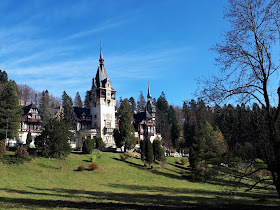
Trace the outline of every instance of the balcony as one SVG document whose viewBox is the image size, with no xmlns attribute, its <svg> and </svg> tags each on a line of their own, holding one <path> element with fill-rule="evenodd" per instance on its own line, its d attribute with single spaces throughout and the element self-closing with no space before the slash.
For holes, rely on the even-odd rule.
<svg viewBox="0 0 280 210">
<path fill-rule="evenodd" d="M 29 118 L 28 117 L 28 122 L 39 122 L 39 119 Z"/>
<path fill-rule="evenodd" d="M 114 128 L 105 127 L 105 133 L 108 134 L 112 134 L 114 130 Z"/>
</svg>

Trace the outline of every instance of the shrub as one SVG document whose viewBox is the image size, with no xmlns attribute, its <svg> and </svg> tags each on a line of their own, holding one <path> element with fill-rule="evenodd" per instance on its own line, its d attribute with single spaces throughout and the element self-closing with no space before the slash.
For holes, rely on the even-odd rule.
<svg viewBox="0 0 280 210">
<path fill-rule="evenodd" d="M 96 155 L 91 155 L 90 158 L 90 162 L 95 162 L 96 158 L 97 158 Z"/>
<path fill-rule="evenodd" d="M 93 151 L 94 147 L 94 140 L 88 137 L 83 143 L 83 145 L 82 150 L 84 154 L 89 154 Z"/>
<path fill-rule="evenodd" d="M 6 152 L 6 145 L 4 141 L 0 141 L 0 157 L 4 156 Z"/>
<path fill-rule="evenodd" d="M 120 154 L 120 159 L 123 161 L 127 161 L 125 160 L 129 157 L 128 156 L 127 154 Z"/>
<path fill-rule="evenodd" d="M 84 166 L 78 166 L 77 170 L 80 171 L 84 171 L 85 167 L 84 169 Z"/>
<path fill-rule="evenodd" d="M 97 138 L 96 139 L 96 149 L 100 149 L 99 150 L 103 148 L 104 147 L 104 143 L 101 137 Z"/>
<path fill-rule="evenodd" d="M 95 163 L 91 163 L 88 167 L 89 170 L 97 170 L 98 169 L 98 165 Z"/>
<path fill-rule="evenodd" d="M 180 161 L 182 165 L 186 165 L 188 161 L 188 159 L 186 158 L 181 158 Z"/>
<path fill-rule="evenodd" d="M 21 146 L 22 147 L 18 147 L 15 153 L 15 156 L 20 158 L 27 159 L 29 156 L 29 154 L 26 149 Z"/>
</svg>

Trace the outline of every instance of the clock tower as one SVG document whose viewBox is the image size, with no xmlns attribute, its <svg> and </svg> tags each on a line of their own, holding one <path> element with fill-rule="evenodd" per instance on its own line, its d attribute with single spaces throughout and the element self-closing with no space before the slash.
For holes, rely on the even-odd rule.
<svg viewBox="0 0 280 210">
<path fill-rule="evenodd" d="M 100 55 L 99 64 L 95 78 L 93 78 L 91 91 L 90 112 L 92 119 L 92 128 L 97 130 L 97 137 L 101 137 L 106 147 L 115 147 L 115 143 L 113 137 L 113 131 L 115 127 L 115 118 L 116 96 L 116 90 L 113 89 L 105 68 L 104 63 L 102 48 L 102 43 L 100 49 Z"/>
</svg>

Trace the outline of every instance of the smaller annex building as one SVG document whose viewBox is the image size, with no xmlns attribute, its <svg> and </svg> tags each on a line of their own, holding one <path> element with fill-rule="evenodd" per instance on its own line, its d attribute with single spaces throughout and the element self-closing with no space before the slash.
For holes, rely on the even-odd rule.
<svg viewBox="0 0 280 210">
<path fill-rule="evenodd" d="M 23 111 L 22 120 L 21 118 L 19 133 L 18 137 L 18 141 L 16 143 L 22 144 L 26 144 L 26 141 L 28 133 L 29 132 L 31 133 L 32 139 L 33 140 L 31 144 L 30 143 L 30 147 L 35 147 L 34 142 L 35 137 L 41 134 L 40 119 L 41 119 L 37 106 L 34 104 L 29 104 L 29 105 L 21 107 Z M 14 141 L 13 145 L 15 143 Z"/>
</svg>

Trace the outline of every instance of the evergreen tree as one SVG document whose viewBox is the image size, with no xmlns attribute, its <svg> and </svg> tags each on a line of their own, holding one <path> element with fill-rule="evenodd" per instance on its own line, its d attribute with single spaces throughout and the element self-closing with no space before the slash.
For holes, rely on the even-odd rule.
<svg viewBox="0 0 280 210">
<path fill-rule="evenodd" d="M 151 164 L 152 164 L 154 159 L 153 148 L 151 141 L 148 139 L 146 139 L 145 142 L 146 143 L 145 150 L 146 157 L 145 158 L 148 164 L 149 164 L 149 168 L 151 168 Z"/>
<path fill-rule="evenodd" d="M 171 105 L 169 108 L 169 121 L 171 125 L 171 141 L 174 148 L 178 149 L 179 147 L 180 128 L 179 125 L 177 118 L 176 113 L 173 107 Z"/>
<path fill-rule="evenodd" d="M 78 107 L 82 108 L 83 107 L 83 103 L 80 95 L 79 92 L 77 92 L 75 97 L 74 104 L 77 108 Z"/>
<path fill-rule="evenodd" d="M 122 137 L 118 129 L 114 129 L 113 134 L 113 135 L 116 145 L 117 148 L 121 148 L 123 146 Z"/>
<path fill-rule="evenodd" d="M 18 98 L 16 90 L 16 86 L 15 82 L 10 80 L 6 85 L 0 97 L 0 140 L 2 139 L 13 138 L 17 136 L 20 123 L 22 110 L 20 108 L 18 102 Z"/>
<path fill-rule="evenodd" d="M 129 100 L 129 101 L 133 114 L 136 110 L 136 103 L 134 98 L 132 97 L 130 97 Z"/>
<path fill-rule="evenodd" d="M 84 154 L 91 154 L 94 149 L 94 140 L 89 137 L 88 137 L 84 140 L 82 150 Z"/>
<path fill-rule="evenodd" d="M 49 93 L 47 89 L 46 91 L 43 91 L 42 94 L 40 101 L 39 108 L 39 112 L 43 126 L 47 124 L 51 118 L 51 114 L 50 103 Z"/>
<path fill-rule="evenodd" d="M 145 163 L 146 157 L 145 159 L 146 149 L 146 145 L 145 140 L 140 140 L 140 144 L 141 158 L 142 162 L 143 161 L 145 167 Z"/>
<path fill-rule="evenodd" d="M 156 103 L 157 110 L 156 125 L 156 129 L 158 133 L 161 133 L 163 140 L 163 142 L 166 147 L 170 147 L 172 146 L 171 139 L 171 135 L 170 131 L 171 127 L 169 120 L 169 108 L 168 103 L 165 96 L 164 92 L 162 92 L 158 99 Z"/>
<path fill-rule="evenodd" d="M 144 96 L 141 90 L 140 93 L 137 103 L 137 110 L 138 112 L 142 112 L 145 111 L 146 101 Z"/>
<path fill-rule="evenodd" d="M 32 138 L 30 130 L 27 135 L 26 144 L 28 148 L 29 146 L 32 141 Z"/>
<path fill-rule="evenodd" d="M 96 149 L 100 149 L 99 150 L 103 148 L 104 148 L 104 143 L 101 137 L 97 137 L 99 138 L 96 138 Z"/>
<path fill-rule="evenodd" d="M 64 125 L 64 121 L 59 121 L 55 119 L 51 119 L 46 125 L 43 131 L 39 137 L 38 135 L 35 139 L 35 145 L 38 151 L 45 157 L 59 158 L 63 158 L 70 154 L 71 150 L 70 143 L 69 145 L 69 140 L 73 134 L 69 131 L 68 126 Z"/>
<path fill-rule="evenodd" d="M 8 82 L 8 76 L 6 72 L 1 70 L 0 71 L 0 84 L 3 83 L 1 84 L 6 83 Z"/>
<path fill-rule="evenodd" d="M 76 122 L 75 119 L 75 111 L 74 113 L 72 98 L 70 96 L 69 97 L 65 91 L 64 91 L 62 96 L 63 104 L 62 102 L 63 112 L 63 116 L 64 114 L 63 120 L 65 124 L 66 125 L 70 128 L 68 129 L 74 129 L 75 127 Z"/>
<path fill-rule="evenodd" d="M 90 108 L 91 95 L 91 91 L 87 91 L 85 97 L 84 104 L 84 108 Z"/>
<path fill-rule="evenodd" d="M 164 150 L 162 146 L 161 140 L 157 139 L 155 139 L 152 144 L 153 148 L 154 161 L 156 160 L 161 161 L 165 159 L 164 152 Z"/>
<path fill-rule="evenodd" d="M 120 106 L 119 111 L 119 131 L 121 135 L 123 144 L 124 144 L 124 150 L 126 153 L 126 149 L 132 149 L 135 145 L 136 143 L 134 133 L 135 132 L 134 129 L 132 122 L 133 122 L 133 117 L 130 104 L 129 103 L 128 99 L 124 99 Z"/>
</svg>

